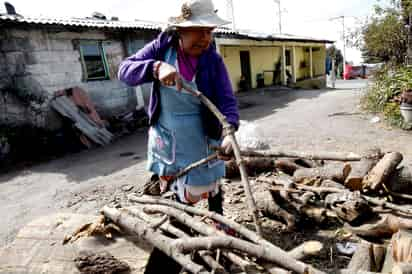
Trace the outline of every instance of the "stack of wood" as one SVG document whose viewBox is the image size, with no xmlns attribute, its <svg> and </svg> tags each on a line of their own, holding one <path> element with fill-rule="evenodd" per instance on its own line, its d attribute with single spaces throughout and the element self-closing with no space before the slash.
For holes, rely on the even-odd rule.
<svg viewBox="0 0 412 274">
<path fill-rule="evenodd" d="M 358 247 L 347 269 L 340 271 L 344 273 L 412 273 L 412 233 L 407 231 L 412 229 L 412 208 L 410 204 L 412 197 L 412 175 L 406 167 L 398 167 L 403 159 L 402 154 L 397 152 L 382 153 L 378 150 L 372 150 L 364 155 L 333 153 L 319 153 L 285 152 L 281 151 L 261 152 L 246 151 L 241 153 L 247 157 L 244 161 L 249 172 L 256 175 L 252 187 L 258 208 L 263 216 L 280 221 L 290 230 L 297 228 L 301 220 L 308 220 L 319 223 L 326 224 L 330 221 L 340 221 L 344 223 L 344 228 L 362 239 L 362 243 Z M 226 164 L 229 176 L 236 176 L 236 166 L 230 162 Z M 366 241 L 381 242 L 392 237 L 387 253 L 385 245 L 377 245 Z"/>
<path fill-rule="evenodd" d="M 221 215 L 202 209 L 181 204 L 170 200 L 143 196 L 131 195 L 129 200 L 136 205 L 119 209 L 106 207 L 101 210 L 106 220 L 104 225 L 100 220 L 99 224 L 87 226 L 86 230 L 78 231 L 68 239 L 76 239 L 80 236 L 87 235 L 96 235 L 96 233 L 107 233 L 106 227 L 118 227 L 121 231 L 138 237 L 175 261 L 185 271 L 191 273 L 271 273 L 284 274 L 289 273 L 312 274 L 322 274 L 323 272 L 301 261 L 305 257 L 317 255 L 324 247 L 320 242 L 314 241 L 306 242 L 289 251 L 285 251 L 243 226 Z M 175 273 L 170 269 L 161 268 L 168 264 L 164 260 L 155 263 L 159 268 L 152 273 Z M 236 235 L 231 236 L 215 227 L 216 222 L 234 231 Z"/>
</svg>

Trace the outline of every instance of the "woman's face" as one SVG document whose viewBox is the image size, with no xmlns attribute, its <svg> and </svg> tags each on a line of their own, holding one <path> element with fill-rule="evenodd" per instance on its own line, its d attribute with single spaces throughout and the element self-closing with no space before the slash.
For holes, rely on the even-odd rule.
<svg viewBox="0 0 412 274">
<path fill-rule="evenodd" d="M 201 56 L 202 52 L 208 49 L 211 43 L 212 39 L 212 32 L 214 28 L 200 27 L 192 27 L 190 28 L 179 28 L 178 30 L 180 37 L 180 44 L 185 53 L 192 56 Z"/>
</svg>

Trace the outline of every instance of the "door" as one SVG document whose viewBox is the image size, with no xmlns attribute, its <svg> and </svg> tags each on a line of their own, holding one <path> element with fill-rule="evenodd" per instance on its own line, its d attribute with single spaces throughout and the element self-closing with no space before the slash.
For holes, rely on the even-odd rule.
<svg viewBox="0 0 412 274">
<path fill-rule="evenodd" d="M 250 59 L 250 55 L 249 51 L 240 51 L 241 72 L 242 79 L 244 79 L 246 84 L 246 88 L 249 89 L 251 88 L 251 76 Z"/>
</svg>

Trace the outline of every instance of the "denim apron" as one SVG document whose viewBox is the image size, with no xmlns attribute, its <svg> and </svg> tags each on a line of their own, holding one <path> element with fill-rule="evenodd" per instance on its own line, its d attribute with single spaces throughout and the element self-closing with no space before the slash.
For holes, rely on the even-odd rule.
<svg viewBox="0 0 412 274">
<path fill-rule="evenodd" d="M 161 85 L 160 90 L 160 115 L 157 123 L 150 127 L 149 131 L 148 150 L 148 170 L 160 176 L 170 176 L 174 175 L 189 165 L 202 159 L 214 153 L 209 147 L 211 145 L 220 145 L 222 140 L 214 140 L 207 137 L 204 130 L 201 114 L 201 103 L 199 99 L 186 91 L 177 91 L 175 87 L 169 87 Z M 225 169 L 224 162 L 220 160 L 215 160 L 190 171 L 185 177 L 181 178 L 188 186 L 206 186 L 215 182 L 225 175 Z M 167 52 L 165 58 L 166 62 L 178 68 L 176 50 L 171 48 Z M 194 80 L 188 83 L 192 88 L 198 89 Z"/>
</svg>

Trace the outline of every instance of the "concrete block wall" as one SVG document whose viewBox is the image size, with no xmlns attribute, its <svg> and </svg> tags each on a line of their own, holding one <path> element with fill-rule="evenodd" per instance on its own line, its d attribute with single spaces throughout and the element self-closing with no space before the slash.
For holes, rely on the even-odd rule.
<svg viewBox="0 0 412 274">
<path fill-rule="evenodd" d="M 88 92 L 99 113 L 105 118 L 118 115 L 132 111 L 136 108 L 137 102 L 134 88 L 127 87 L 117 79 L 117 72 L 120 62 L 127 56 L 121 35 L 113 33 L 95 30 L 81 29 L 74 31 L 62 28 L 30 26 L 14 26 L 8 28 L 0 34 L 5 39 L 0 39 L 0 90 L 11 86 L 23 94 L 28 94 L 32 97 L 38 98 L 39 102 L 38 109 L 44 110 L 43 119 L 38 119 L 36 126 L 45 127 L 50 125 L 49 120 L 53 118 L 48 107 L 48 101 L 56 91 L 72 87 L 79 86 Z M 103 45 L 109 66 L 110 80 L 98 81 L 85 81 L 78 42 L 82 40 L 94 40 L 103 41 Z M 9 101 L 9 104 L 19 104 L 15 101 Z M 19 112 L 24 120 L 23 112 Z"/>
</svg>

